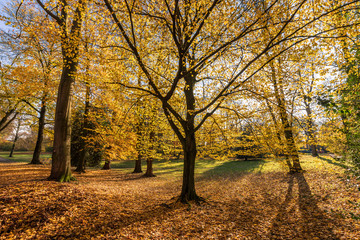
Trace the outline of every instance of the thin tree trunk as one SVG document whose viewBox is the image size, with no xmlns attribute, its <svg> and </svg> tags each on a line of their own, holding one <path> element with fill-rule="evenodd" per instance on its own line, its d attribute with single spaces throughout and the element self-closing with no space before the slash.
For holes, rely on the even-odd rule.
<svg viewBox="0 0 360 240">
<path fill-rule="evenodd" d="M 142 159 L 142 155 L 139 153 L 138 152 L 138 157 L 136 161 L 135 159 L 135 167 L 133 173 L 140 173 L 144 172 L 142 170 L 142 164 L 141 166 L 142 162 L 141 164 Z"/>
<path fill-rule="evenodd" d="M 305 106 L 305 110 L 307 115 L 306 122 L 306 134 L 308 138 L 309 141 L 310 139 L 310 146 L 311 152 L 313 157 L 318 157 L 318 153 L 316 147 L 316 139 L 315 135 L 314 126 L 312 115 L 311 104 L 311 97 L 308 96 L 312 93 L 312 92 L 315 79 L 314 68 L 314 63 L 311 64 L 312 70 L 312 79 L 309 85 L 309 87 L 307 91 L 305 91 L 303 87 L 300 88 L 302 92 L 303 96 L 303 101 Z M 301 72 L 299 69 L 299 76 L 300 80 L 302 77 Z"/>
<path fill-rule="evenodd" d="M 5 129 L 5 128 L 9 126 L 9 124 L 15 120 L 18 114 L 19 113 L 17 113 L 15 108 L 12 109 L 6 112 L 2 119 L 0 121 L 0 132 Z M 13 115 L 10 119 L 8 118 L 12 115 Z"/>
<path fill-rule="evenodd" d="M 143 107 L 143 103 L 141 99 L 139 99 L 139 101 L 136 106 L 137 117 L 137 121 L 136 130 L 137 140 L 136 149 L 138 154 L 137 159 L 135 162 L 135 165 L 133 173 L 142 173 L 142 167 L 141 163 L 142 159 L 142 150 L 141 152 L 142 147 L 141 140 L 142 142 L 144 138 L 143 135 L 143 131 L 145 127 L 144 121 L 145 121 L 143 114 L 140 113 L 140 109 Z M 141 82 L 141 78 L 142 77 L 138 76 L 138 85 L 140 88 L 142 84 Z"/>
<path fill-rule="evenodd" d="M 276 148 L 275 150 L 275 154 L 277 158 L 279 156 L 283 153 L 282 148 L 283 142 L 281 138 L 281 135 L 279 129 L 278 122 L 276 118 L 275 113 L 274 114 L 273 109 L 270 104 L 268 100 L 266 98 L 266 102 L 271 116 L 273 121 L 273 123 L 275 127 L 276 135 L 278 142 L 280 149 Z"/>
<path fill-rule="evenodd" d="M 318 153 L 316 147 L 316 142 L 315 133 L 313 127 L 314 127 L 313 124 L 312 114 L 311 111 L 310 104 L 306 104 L 307 120 L 307 130 L 308 136 L 311 142 L 310 141 L 310 146 L 313 158 L 314 157 L 318 157 Z"/>
<path fill-rule="evenodd" d="M 19 132 L 21 124 L 21 120 L 19 117 L 18 122 L 18 123 L 14 139 L 12 147 L 10 152 L 9 157 L 12 157 L 13 155 L 13 154 L 17 140 L 18 140 Z"/>
<path fill-rule="evenodd" d="M 281 121 L 284 134 L 286 147 L 287 163 L 290 173 L 297 172 L 301 172 L 302 170 L 299 159 L 299 157 L 295 143 L 292 126 L 290 124 L 286 110 L 286 106 L 284 94 L 283 89 L 283 85 L 282 78 L 277 79 L 276 74 L 275 68 L 271 62 L 270 64 L 272 71 L 272 81 L 274 86 L 275 96 L 277 101 L 279 113 Z M 288 161 L 291 160 L 291 162 Z"/>
<path fill-rule="evenodd" d="M 35 149 L 33 155 L 33 157 L 30 163 L 31 164 L 42 164 L 40 160 L 41 149 L 43 140 L 43 135 L 45 123 L 46 105 L 46 99 L 45 101 L 46 96 L 44 96 L 42 100 L 40 112 L 38 128 L 38 134 Z"/>
<path fill-rule="evenodd" d="M 82 133 L 82 137 L 83 139 L 81 141 L 82 145 L 79 159 L 77 163 L 77 167 L 74 172 L 85 173 L 86 164 L 86 160 L 87 148 L 86 143 L 84 139 L 85 138 L 88 136 L 89 121 L 90 101 L 90 86 L 87 82 L 86 85 L 86 97 L 84 115 L 84 120 Z"/>
<path fill-rule="evenodd" d="M 151 155 L 153 150 L 154 150 L 155 132 L 153 131 L 151 131 L 149 135 L 149 139 L 150 145 L 148 150 L 147 165 L 146 173 L 143 175 L 146 177 L 155 177 L 155 175 L 153 173 L 153 157 Z"/>
</svg>

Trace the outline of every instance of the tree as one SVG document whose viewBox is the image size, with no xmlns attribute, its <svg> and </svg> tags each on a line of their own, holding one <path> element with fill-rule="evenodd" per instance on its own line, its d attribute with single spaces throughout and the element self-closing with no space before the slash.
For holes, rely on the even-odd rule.
<svg viewBox="0 0 360 240">
<path fill-rule="evenodd" d="M 4 10 L 7 19 L 7 23 L 11 26 L 11 31 L 7 32 L 2 38 L 2 44 L 8 51 L 17 55 L 16 67 L 10 76 L 12 80 L 17 82 L 23 86 L 17 94 L 17 97 L 28 105 L 37 114 L 33 117 L 38 119 L 38 129 L 37 140 L 31 164 L 40 164 L 40 156 L 43 139 L 47 109 L 51 102 L 52 98 L 52 91 L 56 83 L 52 79 L 56 73 L 56 66 L 58 66 L 56 59 L 58 54 L 58 40 L 51 30 L 51 22 L 39 9 L 33 8 L 21 8 L 20 2 L 9 3 Z M 31 111 L 27 111 L 27 114 L 31 114 Z"/>
<path fill-rule="evenodd" d="M 0 71 L 1 69 L 0 76 L 1 83 L 0 96 L 0 132 L 9 126 L 16 118 L 18 114 L 18 110 L 21 106 L 22 101 L 19 100 L 16 96 L 16 84 L 9 80 L 9 75 L 11 74 L 12 68 L 11 66 L 0 66 Z"/>
<path fill-rule="evenodd" d="M 72 0 L 62 0 L 58 2 L 55 2 L 56 8 L 51 8 L 52 1 L 45 4 L 40 0 L 35 0 L 38 4 L 53 20 L 59 31 L 63 64 L 61 76 L 58 91 L 55 114 L 54 139 L 54 148 L 52 156 L 52 164 L 51 173 L 49 179 L 53 179 L 62 182 L 67 182 L 73 179 L 70 166 L 71 130 L 71 106 L 73 85 L 77 71 L 78 60 L 79 56 L 79 47 L 81 39 L 81 29 L 86 6 L 86 0 L 70 1 Z"/>
<path fill-rule="evenodd" d="M 299 68 L 299 73 L 300 83 L 304 82 L 309 84 L 303 84 L 303 86 L 300 86 L 300 91 L 301 97 L 303 100 L 303 104 L 305 108 L 306 114 L 305 120 L 306 122 L 306 134 L 308 138 L 311 150 L 311 153 L 313 157 L 318 157 L 317 146 L 316 134 L 312 106 L 312 101 L 314 92 L 315 82 L 316 84 L 315 74 L 314 63 L 311 63 L 310 70 L 310 81 L 302 81 L 301 78 L 305 76 Z"/>
<path fill-rule="evenodd" d="M 21 119 L 22 121 L 21 117 L 17 119 L 19 120 L 18 121 L 17 126 L 15 132 L 15 134 L 11 150 L 9 156 L 10 157 L 14 156 L 13 155 L 14 149 L 15 149 L 15 145 L 17 141 L 19 136 L 19 132 L 21 124 Z"/>
<path fill-rule="evenodd" d="M 167 120 L 181 142 L 184 154 L 184 165 L 182 189 L 179 201 L 202 200 L 195 192 L 194 171 L 197 152 L 196 133 L 206 121 L 214 113 L 233 96 L 241 91 L 241 87 L 266 65 L 290 48 L 312 37 L 319 37 L 326 36 L 334 29 L 330 28 L 321 29 L 317 21 L 326 19 L 334 13 L 354 7 L 357 1 L 343 1 L 338 4 L 331 5 L 328 1 L 318 1 L 315 6 L 308 0 L 288 1 L 230 1 L 208 0 L 192 2 L 188 1 L 138 1 L 113 2 L 109 0 L 104 0 L 105 5 L 109 12 L 123 42 L 122 47 L 132 54 L 132 59 L 127 63 L 140 68 L 150 88 L 141 88 L 128 81 L 118 81 L 124 86 L 151 94 L 160 101 Z M 205 99 L 199 97 L 198 90 L 200 85 L 209 91 Z M 293 150 L 294 143 L 290 141 L 288 146 Z M 293 170 L 298 171 L 300 167 L 295 165 Z M 269 31 L 269 35 L 265 37 L 264 30 Z M 291 139 L 290 132 L 286 134 Z"/>
</svg>

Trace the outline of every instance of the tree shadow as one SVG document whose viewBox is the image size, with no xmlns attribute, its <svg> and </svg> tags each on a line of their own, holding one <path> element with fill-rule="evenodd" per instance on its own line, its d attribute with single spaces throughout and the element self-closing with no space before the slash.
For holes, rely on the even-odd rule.
<svg viewBox="0 0 360 240">
<path fill-rule="evenodd" d="M 247 161 L 239 160 L 235 160 L 233 161 L 229 161 L 225 162 L 222 164 L 204 172 L 200 178 L 200 179 L 205 178 L 223 177 L 228 175 L 235 176 L 233 175 L 238 175 L 240 176 L 244 174 L 252 172 L 256 169 L 261 168 L 265 164 L 265 160 L 255 160 Z"/>
<path fill-rule="evenodd" d="M 333 231 L 333 227 L 338 223 L 333 219 L 325 215 L 323 211 L 318 207 L 316 198 L 313 195 L 303 173 L 289 174 L 288 187 L 284 200 L 279 206 L 277 215 L 273 219 L 269 234 L 270 234 L 269 239 L 340 239 Z M 297 184 L 298 188 L 298 195 L 297 197 L 295 185 Z"/>
<path fill-rule="evenodd" d="M 330 159 L 324 157 L 318 156 L 318 158 L 322 160 L 327 162 L 328 163 L 341 167 L 345 169 L 346 169 L 349 167 L 344 164 L 340 162 Z"/>
</svg>

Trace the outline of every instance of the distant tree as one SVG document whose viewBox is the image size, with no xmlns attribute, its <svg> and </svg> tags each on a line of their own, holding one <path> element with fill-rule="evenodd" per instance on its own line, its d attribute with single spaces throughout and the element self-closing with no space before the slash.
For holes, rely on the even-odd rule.
<svg viewBox="0 0 360 240">
<path fill-rule="evenodd" d="M 12 147 L 9 154 L 9 157 L 13 157 L 13 153 L 15 148 L 15 145 L 19 137 L 19 133 L 21 125 L 21 119 L 22 121 L 21 117 L 19 118 L 18 119 L 17 126 L 16 128 L 14 137 Z"/>
</svg>

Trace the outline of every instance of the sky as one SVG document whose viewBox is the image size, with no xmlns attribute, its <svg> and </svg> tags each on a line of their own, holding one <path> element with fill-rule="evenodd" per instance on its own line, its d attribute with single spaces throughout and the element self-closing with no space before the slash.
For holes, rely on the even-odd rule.
<svg viewBox="0 0 360 240">
<path fill-rule="evenodd" d="M 5 5 L 11 1 L 9 0 L 0 0 L 0 15 L 2 14 L 2 10 L 4 6 L 7 6 Z M 0 29 L 4 30 L 8 28 L 3 21 L 0 20 Z"/>
</svg>

